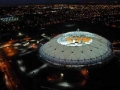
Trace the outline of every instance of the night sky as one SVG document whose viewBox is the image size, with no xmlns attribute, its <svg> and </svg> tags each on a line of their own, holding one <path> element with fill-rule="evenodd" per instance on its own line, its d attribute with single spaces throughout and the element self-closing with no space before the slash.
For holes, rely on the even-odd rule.
<svg viewBox="0 0 120 90">
<path fill-rule="evenodd" d="M 9 4 L 40 4 L 53 3 L 77 3 L 90 2 L 95 2 L 100 3 L 107 2 L 111 2 L 118 1 L 119 3 L 120 0 L 0 0 L 0 5 Z"/>
</svg>

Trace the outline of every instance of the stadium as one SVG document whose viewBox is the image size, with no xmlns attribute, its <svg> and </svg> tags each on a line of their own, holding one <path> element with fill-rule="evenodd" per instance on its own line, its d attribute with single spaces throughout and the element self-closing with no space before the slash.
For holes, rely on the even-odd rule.
<svg viewBox="0 0 120 90">
<path fill-rule="evenodd" d="M 112 46 L 110 42 L 108 40 L 101 36 L 94 33 L 87 32 L 83 31 L 71 31 L 66 33 L 60 34 L 52 39 L 48 42 L 44 44 L 44 45 L 40 47 L 39 52 L 39 56 L 44 60 L 42 61 L 48 63 L 48 65 L 55 67 L 59 67 L 73 69 L 80 69 L 84 67 L 89 67 L 103 64 L 104 63 L 109 62 L 113 56 Z"/>
</svg>

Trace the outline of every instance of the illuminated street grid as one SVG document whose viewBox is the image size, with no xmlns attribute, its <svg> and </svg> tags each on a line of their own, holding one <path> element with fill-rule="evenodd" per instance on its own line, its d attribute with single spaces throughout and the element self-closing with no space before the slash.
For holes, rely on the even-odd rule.
<svg viewBox="0 0 120 90">
<path fill-rule="evenodd" d="M 120 28 L 120 5 L 77 5 L 57 4 L 53 4 L 51 5 L 29 5 L 7 6 L 0 6 L 1 15 L 0 18 L 0 28 L 1 26 L 0 33 L 0 69 L 4 76 L 4 81 L 8 89 L 9 90 L 38 90 L 38 88 L 41 90 L 59 90 L 58 87 L 62 90 L 71 89 L 76 90 L 73 88 L 82 89 L 90 88 L 93 90 L 103 90 L 104 82 L 100 77 L 105 80 L 106 83 L 111 82 L 108 86 L 114 86 L 109 88 L 112 89 L 116 86 L 117 87 L 120 82 L 118 78 L 119 78 L 120 60 L 113 60 L 110 62 L 117 62 L 117 65 L 113 63 L 109 68 L 110 70 L 109 72 L 108 67 L 103 66 L 104 69 L 101 67 L 94 69 L 88 69 L 84 68 L 79 71 L 67 71 L 55 69 L 48 66 L 48 64 L 42 62 L 41 63 L 42 59 L 38 59 L 39 55 L 38 52 L 38 48 L 55 36 L 65 32 L 79 30 L 86 31 L 90 31 L 101 35 L 110 40 L 113 46 L 113 51 L 118 59 L 120 55 L 120 46 L 119 35 L 118 31 Z M 88 82 L 91 82 L 90 87 Z M 93 74 L 94 70 L 96 73 Z M 69 41 L 69 38 L 66 39 Z M 92 80 L 89 79 L 92 78 Z"/>
</svg>

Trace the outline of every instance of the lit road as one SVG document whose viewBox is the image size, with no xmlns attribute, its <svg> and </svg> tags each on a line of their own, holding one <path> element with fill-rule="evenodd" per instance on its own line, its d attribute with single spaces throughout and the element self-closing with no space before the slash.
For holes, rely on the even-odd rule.
<svg viewBox="0 0 120 90">
<path fill-rule="evenodd" d="M 19 55 L 24 55 L 25 55 L 34 51 L 38 48 L 37 41 L 35 42 L 37 43 L 29 43 L 31 44 L 27 46 L 29 47 L 30 45 L 30 48 L 34 49 L 33 50 L 25 52 L 26 53 L 21 53 L 21 54 L 17 51 L 19 50 L 17 49 L 13 46 L 16 41 L 19 41 L 17 40 L 11 40 L 7 42 L 2 44 L 0 47 L 0 69 L 3 73 L 4 71 L 4 78 L 6 85 L 8 89 L 9 90 L 24 90 L 22 85 L 21 84 L 19 80 L 16 76 L 14 72 L 12 70 L 10 63 L 11 59 L 10 61 L 8 57 L 12 57 L 19 53 Z M 21 39 L 24 40 L 25 40 L 25 44 L 29 42 L 30 42 L 30 40 L 31 38 L 28 37 L 28 38 Z M 22 41 L 21 42 L 22 45 Z M 41 44 L 40 42 L 39 44 Z M 23 45 L 22 47 L 24 47 Z M 31 40 L 32 41 L 34 40 Z"/>
<path fill-rule="evenodd" d="M 113 50 L 113 52 L 115 56 L 116 57 L 120 59 L 120 41 L 116 41 L 115 43 L 115 40 L 112 44 L 113 48 L 112 46 Z M 117 48 L 116 46 L 117 44 Z"/>
<path fill-rule="evenodd" d="M 114 45 L 119 44 L 120 44 L 120 41 L 116 42 L 111 43 Z"/>
<path fill-rule="evenodd" d="M 2 71 L 3 73 L 4 71 L 4 78 L 6 85 L 8 89 L 9 90 L 23 90 L 23 88 L 18 79 L 12 70 L 10 64 L 10 62 L 9 62 L 7 57 L 3 50 L 4 49 L 0 49 L 0 68 Z"/>
</svg>

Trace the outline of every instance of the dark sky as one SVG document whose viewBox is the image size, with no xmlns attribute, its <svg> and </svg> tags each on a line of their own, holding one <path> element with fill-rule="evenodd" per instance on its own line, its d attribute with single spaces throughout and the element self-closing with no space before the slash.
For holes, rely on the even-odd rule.
<svg viewBox="0 0 120 90">
<path fill-rule="evenodd" d="M 35 4 L 48 3 L 76 3 L 89 2 L 103 2 L 108 1 L 106 2 L 120 1 L 120 0 L 0 0 L 0 5 L 9 4 Z"/>
</svg>

